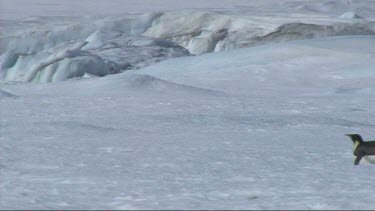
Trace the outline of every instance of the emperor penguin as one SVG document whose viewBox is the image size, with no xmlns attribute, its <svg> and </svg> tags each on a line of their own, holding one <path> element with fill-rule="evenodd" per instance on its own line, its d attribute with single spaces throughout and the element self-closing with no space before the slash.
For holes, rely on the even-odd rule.
<svg viewBox="0 0 375 211">
<path fill-rule="evenodd" d="M 353 154 L 357 157 L 356 158 L 354 162 L 354 165 L 358 165 L 361 160 L 364 156 L 375 155 L 375 141 L 368 141 L 364 142 L 362 138 L 359 134 L 346 134 L 346 136 L 349 136 L 353 142 L 354 146 L 353 150 Z"/>
</svg>

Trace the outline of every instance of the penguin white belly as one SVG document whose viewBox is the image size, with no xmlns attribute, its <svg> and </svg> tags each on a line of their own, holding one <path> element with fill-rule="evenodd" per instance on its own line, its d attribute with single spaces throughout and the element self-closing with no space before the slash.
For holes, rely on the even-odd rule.
<svg viewBox="0 0 375 211">
<path fill-rule="evenodd" d="M 365 163 L 374 164 L 375 164 L 375 156 L 364 156 L 363 158 L 365 162 Z"/>
</svg>

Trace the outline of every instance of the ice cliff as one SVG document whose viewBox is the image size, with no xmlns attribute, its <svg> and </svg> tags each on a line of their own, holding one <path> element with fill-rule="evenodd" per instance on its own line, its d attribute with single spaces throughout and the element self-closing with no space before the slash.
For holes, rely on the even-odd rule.
<svg viewBox="0 0 375 211">
<path fill-rule="evenodd" d="M 92 23 L 80 23 L 56 27 L 51 29 L 31 30 L 8 34 L 2 34 L 0 38 L 0 60 L 1 64 L 0 79 L 13 81 L 36 82 L 54 82 L 76 77 L 82 77 L 103 76 L 143 67 L 170 58 L 248 47 L 267 43 L 332 36 L 355 35 L 375 35 L 375 22 L 363 18 L 359 19 L 355 14 L 349 13 L 334 17 L 323 16 L 311 17 L 295 16 L 273 17 L 269 16 L 228 14 L 217 12 L 193 11 L 180 11 L 178 12 L 159 12 L 140 15 L 132 15 L 121 18 L 108 18 L 96 20 Z"/>
</svg>

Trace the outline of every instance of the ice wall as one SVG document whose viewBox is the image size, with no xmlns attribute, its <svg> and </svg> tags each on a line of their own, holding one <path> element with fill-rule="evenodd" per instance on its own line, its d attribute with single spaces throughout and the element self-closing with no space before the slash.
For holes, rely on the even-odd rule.
<svg viewBox="0 0 375 211">
<path fill-rule="evenodd" d="M 34 29 L 27 31 L 0 35 L 0 60 L 1 64 L 0 79 L 13 81 L 36 82 L 54 82 L 76 77 L 91 76 L 103 76 L 143 67 L 170 58 L 234 49 L 276 42 L 332 36 L 355 35 L 375 35 L 375 22 L 364 17 L 360 18 L 354 13 L 350 12 L 335 16 L 319 15 L 286 15 L 282 16 L 254 15 L 246 15 L 215 12 L 185 10 L 176 12 L 159 12 L 140 15 L 129 15 L 119 18 L 104 18 L 91 22 L 77 23 L 64 26 L 52 27 L 52 29 Z"/>
<path fill-rule="evenodd" d="M 229 15 L 211 12 L 200 12 L 192 13 L 188 12 L 184 13 L 171 12 L 163 15 L 156 19 L 153 24 L 143 35 L 161 38 L 175 42 L 184 47 L 194 54 L 198 54 L 246 47 L 273 42 L 281 42 L 290 40 L 303 39 L 331 36 L 356 35 L 375 35 L 375 22 L 354 18 L 344 18 L 349 13 L 333 18 L 321 18 L 301 17 L 297 18 L 293 17 L 279 17 L 247 16 Z"/>
<path fill-rule="evenodd" d="M 142 36 L 142 34 L 151 24 L 154 19 L 160 15 L 159 13 L 152 13 L 130 18 L 125 18 L 108 20 L 104 19 L 88 24 L 76 24 L 62 27 L 58 27 L 51 30 L 29 31 L 4 36 L 0 38 L 1 67 L 0 72 L 0 79 L 15 81 L 32 82 L 53 82 L 65 80 L 70 78 L 88 76 L 103 76 L 141 67 L 170 58 L 189 55 L 188 50 L 170 41 L 149 37 Z"/>
</svg>

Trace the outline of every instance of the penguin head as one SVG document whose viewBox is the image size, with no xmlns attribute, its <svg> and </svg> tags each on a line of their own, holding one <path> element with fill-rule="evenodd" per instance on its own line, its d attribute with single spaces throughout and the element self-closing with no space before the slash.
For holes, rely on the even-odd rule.
<svg viewBox="0 0 375 211">
<path fill-rule="evenodd" d="M 355 141 L 358 141 L 362 143 L 363 141 L 362 137 L 358 134 L 346 134 L 346 136 L 350 137 L 354 144 L 357 142 Z"/>
</svg>

